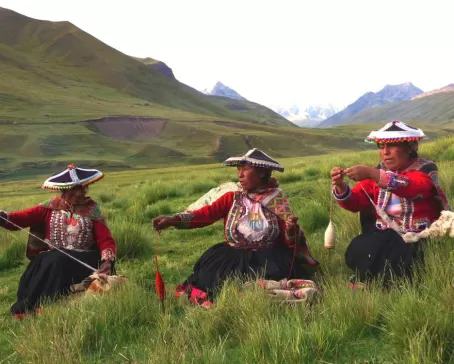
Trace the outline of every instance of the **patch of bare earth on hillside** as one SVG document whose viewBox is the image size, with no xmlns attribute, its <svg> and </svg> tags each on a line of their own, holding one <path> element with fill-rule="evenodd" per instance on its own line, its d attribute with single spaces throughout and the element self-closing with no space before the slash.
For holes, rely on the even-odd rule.
<svg viewBox="0 0 454 364">
<path fill-rule="evenodd" d="M 95 120 L 90 120 L 85 122 L 86 126 L 90 129 L 109 137 L 120 140 L 129 141 L 145 141 L 159 137 L 164 128 L 166 123 L 166 119 L 150 118 L 122 117 L 114 117 L 112 118 L 106 118 Z"/>
<path fill-rule="evenodd" d="M 249 130 L 257 130 L 261 127 L 256 124 L 251 124 L 251 125 L 240 123 L 225 121 L 214 121 L 214 124 L 221 126 L 232 128 L 242 129 Z"/>
</svg>

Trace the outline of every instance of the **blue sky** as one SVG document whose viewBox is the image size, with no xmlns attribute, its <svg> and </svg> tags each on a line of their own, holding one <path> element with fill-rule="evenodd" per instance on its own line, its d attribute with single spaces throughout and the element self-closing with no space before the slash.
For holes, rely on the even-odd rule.
<svg viewBox="0 0 454 364">
<path fill-rule="evenodd" d="M 59 0 L 0 0 L 0 5 L 34 18 L 56 21 L 67 20 L 106 43 L 127 54 L 140 57 L 151 57 L 167 62 L 179 80 L 198 89 L 209 87 L 219 80 L 249 99 L 266 105 L 277 104 L 288 105 L 293 104 L 332 103 L 337 106 L 346 106 L 367 91 L 377 91 L 387 84 L 397 84 L 410 81 L 425 91 L 441 87 L 454 82 L 453 65 L 454 55 L 452 22 L 453 6 L 449 1 L 365 0 L 260 1 L 250 0 L 191 0 L 130 1 L 80 0 L 71 2 Z"/>
</svg>

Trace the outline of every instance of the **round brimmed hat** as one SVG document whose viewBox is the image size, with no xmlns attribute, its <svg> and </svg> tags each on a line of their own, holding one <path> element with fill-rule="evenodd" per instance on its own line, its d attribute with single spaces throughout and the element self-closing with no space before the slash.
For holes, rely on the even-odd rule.
<svg viewBox="0 0 454 364">
<path fill-rule="evenodd" d="M 94 169 L 88 169 L 78 168 L 71 164 L 70 164 L 67 169 L 60 173 L 50 177 L 43 183 L 42 188 L 52 190 L 65 190 L 70 189 L 76 186 L 86 186 L 94 183 L 98 181 L 104 177 L 104 174 L 98 170 Z"/>
<path fill-rule="evenodd" d="M 256 148 L 253 148 L 243 155 L 235 157 L 230 157 L 222 163 L 227 166 L 236 166 L 246 164 L 256 167 L 266 168 L 271 170 L 275 170 L 280 172 L 284 172 L 284 167 L 280 163 L 269 156 L 265 153 Z"/>
<path fill-rule="evenodd" d="M 367 136 L 366 140 L 367 142 L 388 143 L 400 142 L 419 141 L 427 138 L 421 129 L 412 127 L 406 123 L 396 120 L 388 123 L 382 128 L 378 130 L 373 131 Z"/>
</svg>

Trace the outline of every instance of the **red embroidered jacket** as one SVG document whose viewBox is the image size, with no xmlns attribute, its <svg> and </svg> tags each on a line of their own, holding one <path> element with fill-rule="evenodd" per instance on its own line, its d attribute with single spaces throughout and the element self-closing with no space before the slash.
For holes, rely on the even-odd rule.
<svg viewBox="0 0 454 364">
<path fill-rule="evenodd" d="M 314 266 L 320 264 L 310 254 L 303 231 L 298 227 L 296 236 L 288 236 L 286 229 L 286 223 L 284 219 L 279 217 L 265 206 L 262 210 L 269 225 L 267 234 L 261 243 L 250 244 L 237 229 L 238 225 L 238 220 L 245 214 L 245 208 L 242 202 L 244 194 L 239 191 L 234 192 L 228 192 L 212 203 L 194 211 L 177 214 L 181 221 L 179 228 L 184 229 L 192 229 L 207 226 L 221 219 L 224 219 L 224 233 L 227 244 L 235 247 L 247 249 L 274 246 L 287 246 L 295 249 L 297 252 L 302 254 L 307 264 Z"/>
<path fill-rule="evenodd" d="M 347 190 L 341 197 L 333 191 L 334 196 L 341 207 L 353 212 L 357 212 L 370 208 L 372 204 L 364 191 L 364 189 L 380 209 L 386 210 L 392 194 L 396 195 L 400 199 L 401 211 L 400 216 L 397 221 L 405 232 L 418 232 L 423 230 L 440 217 L 442 209 L 451 210 L 445 195 L 438 184 L 437 167 L 433 162 L 418 158 L 408 167 L 400 171 L 389 171 L 381 164 L 381 174 L 385 173 L 384 184 L 380 180 L 380 184 L 372 180 L 364 180 L 357 183 L 352 189 L 347 185 Z M 386 223 L 385 224 L 375 212 L 377 229 L 387 229 Z"/>
<path fill-rule="evenodd" d="M 7 214 L 8 223 L 4 224 L 3 227 L 9 230 L 17 230 L 19 229 L 8 222 L 11 222 L 23 228 L 39 225 L 45 225 L 45 237 L 51 244 L 60 248 L 64 248 L 81 251 L 88 250 L 95 242 L 100 250 L 102 260 L 114 260 L 116 253 L 116 244 L 107 226 L 99 221 L 75 214 L 71 216 L 69 212 L 65 211 L 46 208 L 42 206 L 36 206 L 25 210 L 13 212 Z"/>
</svg>

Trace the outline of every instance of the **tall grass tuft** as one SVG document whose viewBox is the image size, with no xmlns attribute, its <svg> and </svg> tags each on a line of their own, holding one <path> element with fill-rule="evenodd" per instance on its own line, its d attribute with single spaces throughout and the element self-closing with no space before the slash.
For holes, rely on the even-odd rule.
<svg viewBox="0 0 454 364">
<path fill-rule="evenodd" d="M 109 222 L 109 227 L 117 245 L 117 256 L 120 260 L 124 258 L 129 259 L 137 258 L 145 256 L 150 253 L 152 248 L 150 240 L 147 234 L 146 227 L 136 222 L 132 219 L 123 217 L 124 218 L 115 218 Z"/>
<path fill-rule="evenodd" d="M 7 248 L 3 250 L 3 252 L 0 256 L 0 270 L 4 270 L 23 264 L 25 260 L 25 253 L 26 243 L 17 239 L 13 239 Z"/>
</svg>

